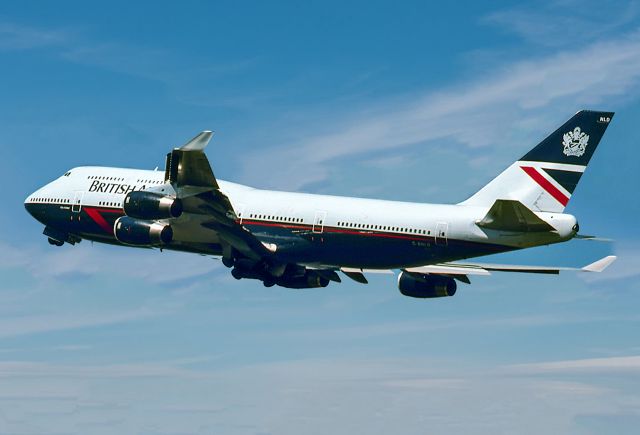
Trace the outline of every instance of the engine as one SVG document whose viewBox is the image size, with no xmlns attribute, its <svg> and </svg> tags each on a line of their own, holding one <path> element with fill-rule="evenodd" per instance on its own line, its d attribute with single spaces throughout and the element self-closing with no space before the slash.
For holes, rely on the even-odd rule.
<svg viewBox="0 0 640 435">
<path fill-rule="evenodd" d="M 125 244 L 136 246 L 155 246 L 167 244 L 171 242 L 173 238 L 173 231 L 171 226 L 156 222 L 136 219 L 126 216 L 122 216 L 115 221 L 114 226 L 114 234 L 117 240 Z"/>
<path fill-rule="evenodd" d="M 405 272 L 401 272 L 398 281 L 398 288 L 403 295 L 416 298 L 432 298 L 452 296 L 456 293 L 457 286 L 455 280 L 449 277 L 434 275 L 424 275 L 412 274 Z"/>
<path fill-rule="evenodd" d="M 182 200 L 153 192 L 139 191 L 132 191 L 125 196 L 123 209 L 126 215 L 133 218 L 153 220 L 160 219 L 177 218 L 182 214 L 183 210 Z"/>
</svg>

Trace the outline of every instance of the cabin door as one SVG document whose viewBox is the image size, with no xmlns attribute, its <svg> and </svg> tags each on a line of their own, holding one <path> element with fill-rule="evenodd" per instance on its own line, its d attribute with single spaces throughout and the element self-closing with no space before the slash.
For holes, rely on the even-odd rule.
<svg viewBox="0 0 640 435">
<path fill-rule="evenodd" d="M 435 238 L 435 244 L 438 246 L 447 246 L 448 242 L 448 223 L 442 222 L 436 223 Z"/>
<path fill-rule="evenodd" d="M 313 230 L 312 228 L 313 233 L 319 234 L 323 232 L 323 230 L 326 218 L 327 212 L 325 211 L 316 211 L 313 223 Z"/>
<path fill-rule="evenodd" d="M 82 202 L 84 194 L 84 191 L 74 191 L 74 196 L 71 209 L 73 213 L 79 213 L 81 210 L 82 206 Z"/>
</svg>

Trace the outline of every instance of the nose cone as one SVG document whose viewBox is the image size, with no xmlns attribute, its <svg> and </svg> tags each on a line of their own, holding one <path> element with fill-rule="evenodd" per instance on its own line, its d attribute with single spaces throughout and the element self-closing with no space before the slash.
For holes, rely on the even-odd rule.
<svg viewBox="0 0 640 435">
<path fill-rule="evenodd" d="M 39 193 L 41 193 L 41 188 L 27 197 L 24 202 L 24 206 L 27 212 L 34 218 L 42 223 L 46 224 L 45 219 L 45 205 L 41 202 L 39 202 Z"/>
<path fill-rule="evenodd" d="M 26 210 L 31 216 L 35 217 L 34 212 L 35 214 L 35 205 L 34 205 L 32 200 L 34 195 L 32 194 L 26 198 L 24 202 L 24 206 Z"/>
</svg>

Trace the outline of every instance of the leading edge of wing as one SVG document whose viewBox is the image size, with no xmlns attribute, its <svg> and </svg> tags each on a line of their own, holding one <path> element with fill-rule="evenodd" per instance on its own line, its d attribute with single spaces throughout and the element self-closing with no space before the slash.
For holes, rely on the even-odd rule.
<svg viewBox="0 0 640 435">
<path fill-rule="evenodd" d="M 490 264 L 484 263 L 473 264 L 469 263 L 444 263 L 403 269 L 411 273 L 436 274 L 461 275 L 490 275 L 490 272 L 509 272 L 530 273 L 557 274 L 563 271 L 596 272 L 602 272 L 618 258 L 615 256 L 611 255 L 600 259 L 592 263 L 580 268 L 564 267 L 556 267 L 521 265 Z"/>
</svg>

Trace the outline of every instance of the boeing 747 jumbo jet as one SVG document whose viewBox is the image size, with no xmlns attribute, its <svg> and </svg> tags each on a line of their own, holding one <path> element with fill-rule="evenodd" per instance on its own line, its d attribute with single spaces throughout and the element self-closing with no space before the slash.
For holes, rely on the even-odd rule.
<svg viewBox="0 0 640 435">
<path fill-rule="evenodd" d="M 398 288 L 403 295 L 419 298 L 450 296 L 456 293 L 456 281 L 470 284 L 469 275 L 488 275 L 494 271 L 556 273 L 570 268 L 457 263 L 463 259 L 567 241 L 579 236 L 577 218 L 563 212 L 613 116 L 611 112 L 581 111 L 467 200 L 455 205 L 425 204 L 263 190 L 216 179 L 204 151 L 214 133 L 206 130 L 184 145 L 167 154 L 165 172 L 107 167 L 76 167 L 32 194 L 25 201 L 26 210 L 45 226 L 44 233 L 51 245 L 75 244 L 83 239 L 126 246 L 168 249 L 221 257 L 234 277 L 261 280 L 266 287 L 277 285 L 290 288 L 326 287 L 330 281 L 341 282 L 339 272 L 360 283 L 368 283 L 364 274 L 399 271 Z M 576 271 L 600 272 L 616 259 L 610 255 Z"/>
</svg>

